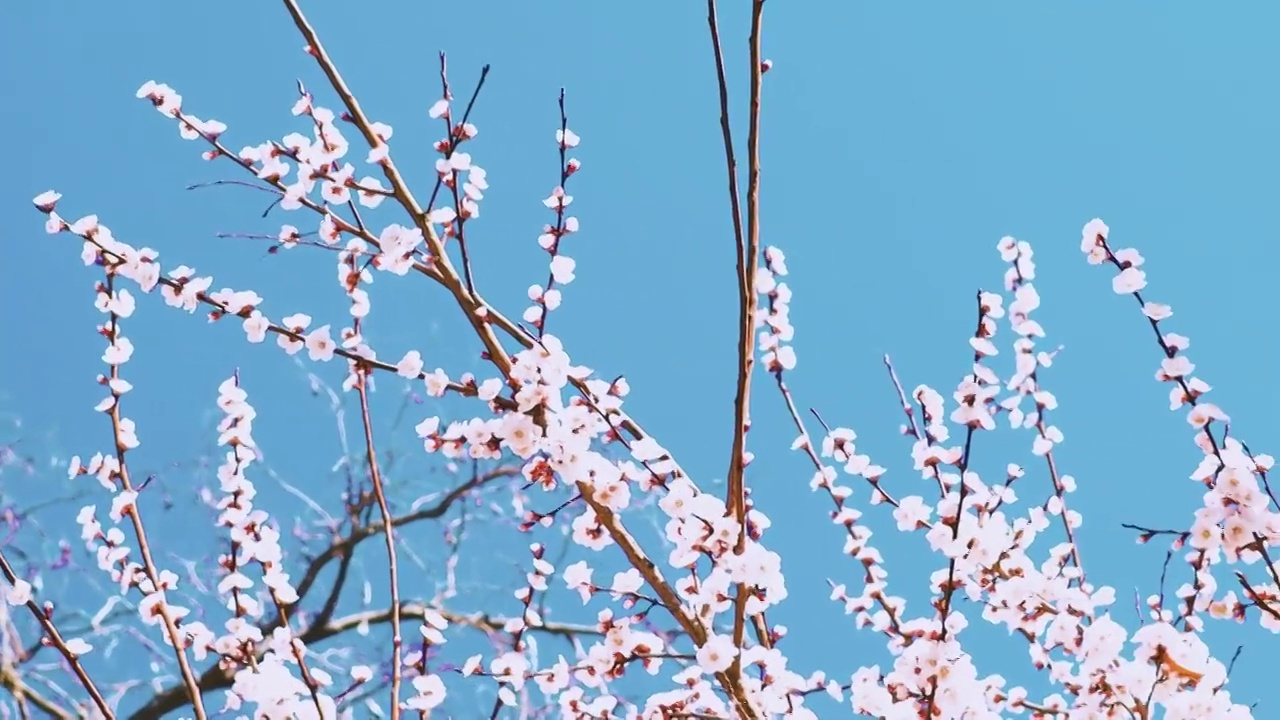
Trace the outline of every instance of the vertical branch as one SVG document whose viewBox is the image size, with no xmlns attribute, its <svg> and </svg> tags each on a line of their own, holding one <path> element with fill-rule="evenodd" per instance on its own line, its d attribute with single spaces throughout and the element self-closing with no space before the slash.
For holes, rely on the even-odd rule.
<svg viewBox="0 0 1280 720">
<path fill-rule="evenodd" d="M 721 110 L 721 126 L 725 144 L 730 198 L 735 230 L 739 308 L 738 371 L 734 410 L 734 431 L 728 476 L 726 504 L 730 513 L 739 522 L 739 533 L 734 552 L 740 554 L 744 551 L 746 540 L 746 498 L 745 473 L 746 434 L 750 425 L 750 386 L 754 360 L 754 335 L 756 323 L 756 303 L 754 283 L 759 253 L 759 122 L 762 82 L 761 29 L 764 0 L 753 0 L 749 49 L 750 75 L 747 203 L 744 233 L 736 176 L 736 164 L 728 111 L 728 93 L 714 0 L 708 0 L 708 18 L 716 64 Z M 740 583 L 736 590 L 732 638 L 736 647 L 742 648 L 748 588 Z M 736 681 L 742 672 L 740 655 L 729 669 L 729 676 Z"/>
<path fill-rule="evenodd" d="M 739 256 L 739 370 L 737 394 L 735 402 L 735 453 L 731 461 L 731 476 L 736 477 L 738 487 L 731 506 L 741 524 L 738 553 L 745 538 L 745 484 L 743 473 L 746 433 L 750 426 L 749 408 L 750 379 L 754 363 L 754 336 L 756 321 L 756 301 L 754 283 L 760 252 L 759 229 L 759 122 L 762 80 L 761 25 L 764 0 L 754 0 L 750 41 L 750 100 L 748 139 L 748 184 L 747 188 L 746 237 Z"/>
<path fill-rule="evenodd" d="M 563 198 L 563 194 L 568 178 L 578 169 L 577 161 L 568 159 L 568 150 L 576 144 L 577 140 L 572 138 L 568 128 L 565 104 L 565 89 L 561 88 L 558 101 L 560 120 L 558 136 L 558 148 L 560 164 L 558 192 L 552 194 L 560 200 L 555 205 L 556 221 L 554 226 L 547 225 L 545 232 L 552 237 L 552 243 L 548 250 L 554 262 L 560 251 L 560 243 L 568 233 L 566 223 L 566 204 Z M 545 335 L 549 310 L 547 295 L 555 286 L 556 278 L 555 270 L 550 270 L 541 297 L 536 301 L 540 309 L 538 319 L 533 323 L 540 341 Z"/>
<path fill-rule="evenodd" d="M 386 496 L 374 443 L 368 397 L 368 369 L 357 363 L 353 370 L 359 377 L 356 387 L 359 394 L 367 458 L 372 483 L 383 525 L 389 565 L 389 578 L 391 598 L 390 620 L 393 637 L 391 691 L 392 699 L 391 720 L 397 720 L 400 716 L 400 689 L 402 677 L 402 664 L 401 606 L 398 583 L 398 567 L 395 543 L 394 520 Z"/>
<path fill-rule="evenodd" d="M 451 104 L 442 117 L 446 127 L 446 139 L 442 142 L 444 146 L 441 150 L 445 161 L 451 160 L 461 143 L 470 137 L 467 133 L 467 121 L 490 70 L 490 65 L 484 65 L 477 83 L 460 121 L 455 124 L 451 106 L 453 98 L 447 76 L 447 56 L 442 51 L 439 56 L 443 100 Z M 447 172 L 438 170 L 438 179 L 426 207 L 428 211 L 434 207 L 438 193 L 446 178 L 454 201 L 453 206 L 456 213 L 452 234 L 457 236 L 465 282 L 468 293 L 475 295 L 475 283 L 464 231 L 464 224 L 469 215 L 458 186 L 459 172 L 456 168 Z M 446 224 L 446 232 L 441 242 L 447 242 L 449 232 Z"/>
<path fill-rule="evenodd" d="M 730 122 L 728 90 L 722 49 L 719 37 L 716 0 L 708 0 L 708 20 L 716 68 L 720 109 L 720 121 L 726 156 L 728 188 L 736 246 L 739 273 L 744 264 L 742 256 L 744 240 L 736 167 L 736 159 Z"/>
<path fill-rule="evenodd" d="M 402 654 L 403 640 L 401 633 L 401 606 L 399 590 L 397 553 L 395 544 L 394 519 L 387 500 L 373 435 L 369 399 L 369 378 L 374 368 L 360 359 L 351 361 L 350 369 L 359 398 L 367 462 L 374 495 L 385 531 L 384 538 L 387 550 L 390 599 L 390 620 L 392 635 L 391 680 L 390 684 L 391 698 L 390 720 L 399 720 L 401 712 L 400 703 L 400 693 L 403 670 Z M 352 254 L 346 261 L 353 280 L 346 287 L 348 294 L 354 293 L 360 277 L 357 255 Z M 363 335 L 363 317 L 356 315 L 353 320 L 353 332 L 358 338 Z M 282 621 L 288 622 L 282 608 L 280 615 Z M 307 671 L 304 664 L 302 668 L 305 680 Z"/>
</svg>

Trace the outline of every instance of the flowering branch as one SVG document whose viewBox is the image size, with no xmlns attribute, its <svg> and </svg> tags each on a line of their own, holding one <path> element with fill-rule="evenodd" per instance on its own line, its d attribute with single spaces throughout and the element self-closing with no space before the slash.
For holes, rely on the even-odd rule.
<svg viewBox="0 0 1280 720">
<path fill-rule="evenodd" d="M 127 451 L 138 444 L 133 421 L 121 416 L 119 399 L 132 387 L 120 376 L 120 367 L 132 355 L 132 344 L 120 334 L 120 318 L 132 314 L 135 302 L 127 292 L 117 293 L 115 287 L 116 274 L 123 270 L 123 264 L 100 258 L 107 280 L 98 287 L 99 306 L 108 316 L 108 322 L 100 329 L 110 344 L 102 359 L 110 366 L 109 376 L 99 379 L 111 394 L 97 407 L 106 412 L 110 420 L 116 455 L 102 461 L 100 480 L 115 493 L 112 509 L 112 519 L 117 522 L 128 515 L 143 563 L 124 563 L 124 554 L 118 556 L 122 567 L 112 573 L 128 586 L 136 586 L 145 596 L 142 606 L 144 620 L 159 621 L 174 652 L 196 720 L 205 720 L 206 714 L 193 671 L 188 660 L 178 622 L 185 610 L 170 606 L 164 592 L 177 578 L 163 577 L 154 560 L 140 511 L 136 503 L 138 491 L 132 482 L 126 458 Z"/>
<path fill-rule="evenodd" d="M 226 126 L 188 115 L 173 89 L 151 82 L 139 90 L 190 139 L 207 142 L 206 160 L 229 159 L 257 178 L 283 211 L 306 209 L 319 216 L 318 238 L 284 225 L 273 248 L 312 245 L 334 249 L 353 322 L 335 332 L 300 313 L 272 322 L 253 291 L 211 290 L 212 279 L 180 266 L 162 277 L 155 250 L 128 247 L 90 216 L 69 224 L 55 213 L 56 192 L 35 198 L 50 233 L 70 232 L 84 240 L 82 258 L 107 270 L 96 301 L 105 314 L 110 395 L 97 409 L 111 416 L 116 455 L 72 462 L 72 475 L 92 475 L 113 492 L 112 521 L 131 516 L 144 562 L 132 563 L 121 527 L 101 528 L 92 505 L 80 512 L 83 537 L 113 579 L 144 591 L 140 615 L 173 647 L 182 680 L 155 693 L 133 717 L 150 720 L 190 703 L 196 717 L 206 717 L 200 694 L 227 688 L 225 711 L 267 716 L 339 716 L 390 693 L 392 719 L 414 710 L 425 718 L 445 701 L 449 682 L 481 677 L 491 715 L 672 718 L 819 717 L 807 704 L 821 691 L 870 717 L 983 718 L 1028 710 L 1039 717 L 1154 717 L 1159 708 L 1178 716 L 1252 717 L 1223 690 L 1231 669 L 1212 658 L 1200 636 L 1202 616 L 1240 618 L 1257 606 L 1262 626 L 1280 629 L 1280 570 L 1272 560 L 1276 517 L 1267 472 L 1274 462 L 1232 437 L 1225 413 L 1197 399 L 1208 391 L 1182 353 L 1187 340 L 1156 328 L 1169 309 L 1142 300 L 1141 256 L 1111 249 L 1101 221 L 1086 226 L 1081 246 L 1092 262 L 1116 265 L 1115 291 L 1137 296 L 1166 356 L 1157 379 L 1173 382 L 1172 407 L 1186 405 L 1204 460 L 1193 476 L 1209 489 L 1191 529 L 1170 531 L 1177 550 L 1186 544 L 1195 579 L 1174 592 L 1182 608 L 1166 609 L 1163 573 L 1159 596 L 1146 601 L 1152 620 L 1130 634 L 1109 613 L 1116 591 L 1087 583 L 1078 550 L 1079 515 L 1066 505 L 1076 481 L 1060 473 L 1053 450 L 1064 437 L 1045 417 L 1058 403 L 1039 381 L 1056 354 L 1034 349 L 1044 330 L 1029 315 L 1039 305 L 1029 244 L 1001 240 L 1014 350 L 1013 373 L 1002 381 L 988 361 L 1005 296 L 980 291 L 971 369 L 948 397 L 923 384 L 907 393 L 885 359 L 904 414 L 913 470 L 938 491 L 937 500 L 889 493 L 882 468 L 855 447 L 856 433 L 815 416 L 825 435 L 811 437 L 786 379 L 795 364 L 785 260 L 779 249 L 761 247 L 759 156 L 762 78 L 772 65 L 761 57 L 762 0 L 752 1 L 746 197 L 741 199 L 715 0 L 707 2 L 734 229 L 739 314 L 732 450 L 724 497 L 701 491 L 673 456 L 621 410 L 629 386 L 573 364 L 562 340 L 546 330 L 576 265 L 560 245 L 577 226 L 564 185 L 579 165 L 567 152 L 577 145 L 560 96 L 559 183 L 543 204 L 557 216 L 537 240 L 551 255 L 548 281 L 532 287 L 521 325 L 482 300 L 463 229 L 477 214 L 487 185 L 484 170 L 459 146 L 477 135 L 469 111 L 455 117 L 443 54 L 440 98 L 428 113 L 447 127 L 436 147 L 436 190 L 421 207 L 391 157 L 392 128 L 368 118 L 294 0 L 285 6 L 345 111 L 322 108 L 301 84 L 294 114 L 306 118 L 308 130 L 232 154 L 219 139 Z M 237 374 L 219 388 L 222 495 L 202 494 L 229 536 L 212 593 L 195 561 L 186 573 L 198 591 L 214 595 L 230 612 L 219 634 L 170 600 L 178 577 L 154 566 L 137 506 L 149 483 L 132 484 L 123 457 L 139 444 L 132 422 L 120 416 L 119 400 L 130 388 L 117 371 L 133 351 L 117 326 L 134 304 L 119 277 L 189 312 L 206 305 L 211 319 L 239 318 L 251 343 L 273 335 L 285 353 L 346 362 L 343 389 L 359 396 L 366 482 L 342 434 L 347 487 L 339 520 L 303 494 L 322 522 L 292 524 L 298 541 L 323 540 L 304 561 L 296 588 L 288 575 L 280 526 L 254 500 L 245 469 L 259 457 L 250 431 L 254 416 Z M 780 556 L 762 543 L 771 522 L 746 486 L 755 352 L 773 378 L 814 472 L 809 486 L 831 498 L 831 519 L 864 587 L 857 594 L 830 578 L 831 598 L 884 639 L 893 666 L 860 667 L 847 682 L 795 669 L 779 647 L 787 632 L 765 618 L 788 595 Z M 412 349 L 397 363 L 381 361 L 363 338 L 374 269 L 442 284 L 471 326 L 495 377 L 426 372 L 421 353 Z M 393 461 L 378 454 L 369 397 L 376 369 L 422 383 L 433 398 L 449 392 L 482 400 L 489 414 L 447 423 L 429 416 L 414 427 L 425 451 L 472 467 L 472 475 L 424 509 L 399 509 L 383 483 Z M 599 580 L 585 560 L 558 569 L 540 539 L 529 544 L 533 563 L 514 595 L 521 609 L 515 616 L 456 611 L 458 550 L 470 517 L 491 512 L 515 532 L 536 533 L 567 515 L 564 541 L 595 552 L 615 544 L 626 569 Z M 872 504 L 889 505 L 899 532 L 918 532 L 941 562 L 928 577 L 933 606 L 912 618 L 903 598 L 890 596 L 885 565 L 836 466 L 869 484 Z M 969 621 L 965 598 L 990 622 L 1026 639 L 1031 660 L 1062 693 L 1034 699 L 996 674 L 982 675 L 960 638 Z M 1045 459 L 1052 490 L 1021 517 L 1014 512 L 1025 471 L 1012 462 L 991 482 L 979 475 L 972 454 L 978 433 L 994 430 L 1003 411 L 1014 428 L 1032 429 L 1031 452 Z M 402 598 L 402 560 L 428 566 L 398 528 L 460 507 L 444 529 L 442 575 L 431 601 Z M 350 612 L 345 591 L 355 574 L 357 545 L 383 534 L 390 604 L 375 608 L 367 580 L 362 611 Z M 597 599 L 596 624 L 544 621 L 556 579 L 587 604 Z M 374 667 L 352 664 L 346 639 L 375 625 L 392 640 L 390 658 L 379 646 Z M 356 182 L 341 121 L 355 125 L 390 188 L 370 176 Z M 1256 585 L 1237 572 L 1238 588 L 1218 597 L 1214 566 L 1263 560 L 1270 580 Z M 616 682 L 638 667 L 656 675 L 666 661 L 671 688 L 638 700 Z M 389 197 L 412 221 L 373 232 L 355 204 L 372 209 Z M 457 663 L 441 655 L 452 634 L 484 633 L 489 649 Z M 660 510 L 663 547 L 652 548 L 633 533 L 636 508 Z M 1052 523 L 1058 514 L 1065 540 L 1033 559 L 1030 546 Z M 23 696 L 18 707 L 43 705 L 5 668 L 0 683 Z M 540 658 L 539 637 L 552 637 L 574 657 Z M 404 647 L 404 618 L 417 619 L 420 639 Z M 481 487 L 507 477 L 501 503 Z M 156 660 L 165 660 L 153 639 L 138 637 Z M 460 267 L 448 256 L 449 239 L 458 239 Z M 186 659 L 210 663 L 197 679 Z M 1144 541 L 1162 532 L 1135 526 Z"/>
</svg>

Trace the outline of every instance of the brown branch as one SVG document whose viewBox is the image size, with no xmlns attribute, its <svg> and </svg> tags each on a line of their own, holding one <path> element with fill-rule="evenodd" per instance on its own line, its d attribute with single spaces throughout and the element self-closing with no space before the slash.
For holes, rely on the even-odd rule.
<svg viewBox="0 0 1280 720">
<path fill-rule="evenodd" d="M 723 53 L 719 37 L 716 5 L 715 0 L 708 0 L 708 17 L 719 90 L 720 118 L 728 175 L 728 187 L 735 240 L 737 278 L 739 293 L 739 323 L 737 391 L 734 407 L 735 412 L 731 462 L 727 478 L 726 505 L 735 518 L 743 519 L 744 509 L 743 458 L 748 424 L 750 377 L 754 355 L 754 296 L 751 281 L 746 275 L 747 262 L 744 256 L 747 244 L 743 229 L 736 169 L 737 165 L 730 121 L 728 92 Z"/>
<path fill-rule="evenodd" d="M 407 185 L 389 154 L 380 164 L 397 201 L 412 218 L 416 226 L 421 230 L 439 276 L 438 280 L 454 297 L 485 346 L 491 360 L 506 377 L 510 375 L 511 361 L 489 324 L 486 312 L 481 310 L 484 305 L 476 294 L 468 290 L 450 260 L 442 240 Z M 317 61 L 332 87 L 342 100 L 352 121 L 372 148 L 380 146 L 383 142 L 372 126 L 371 122 L 320 42 L 318 35 L 302 13 L 296 0 L 283 0 L 298 29 L 307 42 L 310 53 Z"/>
<path fill-rule="evenodd" d="M 1270 615 L 1274 618 L 1280 620 L 1280 612 L 1269 602 L 1264 599 L 1252 586 L 1242 572 L 1237 571 L 1235 574 L 1238 582 L 1248 597 L 1253 600 L 1258 608 L 1262 611 Z"/>
<path fill-rule="evenodd" d="M 751 31 L 749 41 L 750 83 L 748 143 L 748 176 L 744 235 L 738 196 L 735 158 L 729 120 L 727 83 L 717 24 L 715 0 L 708 0 L 708 18 L 716 64 L 721 112 L 721 124 L 725 147 L 731 208 L 733 213 L 737 260 L 739 317 L 738 368 L 734 412 L 734 429 L 730 462 L 727 478 L 726 504 L 729 512 L 739 523 L 739 533 L 734 552 L 740 555 L 746 548 L 746 493 L 745 470 L 746 436 L 750 426 L 750 395 L 756 323 L 755 277 L 760 255 L 759 220 L 759 126 L 763 69 L 761 54 L 761 29 L 764 0 L 753 0 Z M 749 588 L 744 584 L 738 583 L 736 590 L 733 618 L 733 640 L 736 648 L 742 649 Z M 742 657 L 738 654 L 727 672 L 734 685 L 740 682 Z"/>
</svg>

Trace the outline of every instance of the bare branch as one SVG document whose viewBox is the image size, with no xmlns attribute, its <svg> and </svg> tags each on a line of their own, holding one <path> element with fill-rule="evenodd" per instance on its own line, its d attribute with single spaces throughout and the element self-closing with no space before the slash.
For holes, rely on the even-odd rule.
<svg viewBox="0 0 1280 720">
<path fill-rule="evenodd" d="M 416 602 L 404 602 L 399 605 L 400 616 L 423 619 L 427 611 L 437 612 L 452 624 L 465 626 L 488 633 L 501 632 L 510 619 L 502 616 L 492 616 L 487 613 L 475 613 L 465 614 L 447 610 L 441 606 Z M 386 608 L 376 610 L 364 611 L 336 618 L 325 625 L 307 629 L 306 638 L 308 642 L 322 640 L 356 628 L 365 624 L 372 625 L 388 623 L 391 619 L 393 609 Z M 545 623 L 541 625 L 528 627 L 529 631 L 569 638 L 580 636 L 602 636 L 606 634 L 595 626 L 565 623 Z"/>
<path fill-rule="evenodd" d="M 67 710 L 53 700 L 44 696 L 25 683 L 15 668 L 6 664 L 0 667 L 0 686 L 9 691 L 18 703 L 24 718 L 30 717 L 30 713 L 25 706 L 27 702 L 56 720 L 78 720 L 82 715 Z"/>
</svg>

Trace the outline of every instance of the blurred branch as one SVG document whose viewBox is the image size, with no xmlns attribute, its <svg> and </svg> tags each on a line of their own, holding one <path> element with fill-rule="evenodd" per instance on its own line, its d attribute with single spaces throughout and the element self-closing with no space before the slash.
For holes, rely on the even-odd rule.
<svg viewBox="0 0 1280 720">
<path fill-rule="evenodd" d="M 298 600 L 287 607 L 286 612 L 295 609 L 315 586 L 320 574 L 328 564 L 335 560 L 341 560 L 340 571 L 329 591 L 320 613 L 298 636 L 307 643 L 332 637 L 355 627 L 342 625 L 341 630 L 330 632 L 337 624 L 331 620 L 339 596 L 348 575 L 343 569 L 348 567 L 359 543 L 384 533 L 384 523 L 379 520 L 355 527 L 346 535 L 332 543 L 325 551 L 310 562 L 297 588 Z M 425 520 L 440 518 L 469 493 L 497 479 L 519 475 L 520 467 L 507 465 L 482 473 L 477 473 L 469 480 L 453 488 L 435 504 L 394 518 L 390 524 L 395 528 Z M 167 687 L 154 695 L 142 708 L 130 715 L 130 720 L 158 720 L 168 713 L 181 707 L 187 702 L 186 689 L 180 684 Z M 233 677 L 216 663 L 199 676 L 198 685 L 202 693 L 229 687 Z M 258 626 L 265 637 L 282 625 L 282 617 L 278 615 Z M 421 605 L 416 614 L 421 617 Z"/>
<path fill-rule="evenodd" d="M 461 614 L 436 605 L 417 602 L 403 602 L 400 607 L 401 616 L 423 619 L 427 610 L 436 611 L 451 624 L 465 626 L 486 632 L 501 632 L 510 618 L 483 613 Z M 336 619 L 324 626 L 309 628 L 303 638 L 308 643 L 325 639 L 356 628 L 364 624 L 383 624 L 391 621 L 391 608 L 352 613 Z M 529 631 L 570 638 L 582 635 L 602 636 L 606 634 L 596 626 L 564 623 L 545 623 L 537 626 L 530 626 Z"/>
<path fill-rule="evenodd" d="M 24 719 L 31 717 L 29 708 L 25 707 L 28 703 L 43 712 L 49 717 L 59 720 L 78 720 L 83 714 L 68 711 L 54 701 L 42 695 L 26 684 L 13 666 L 7 664 L 0 667 L 0 686 L 11 693 L 18 705 L 19 713 Z"/>
</svg>

